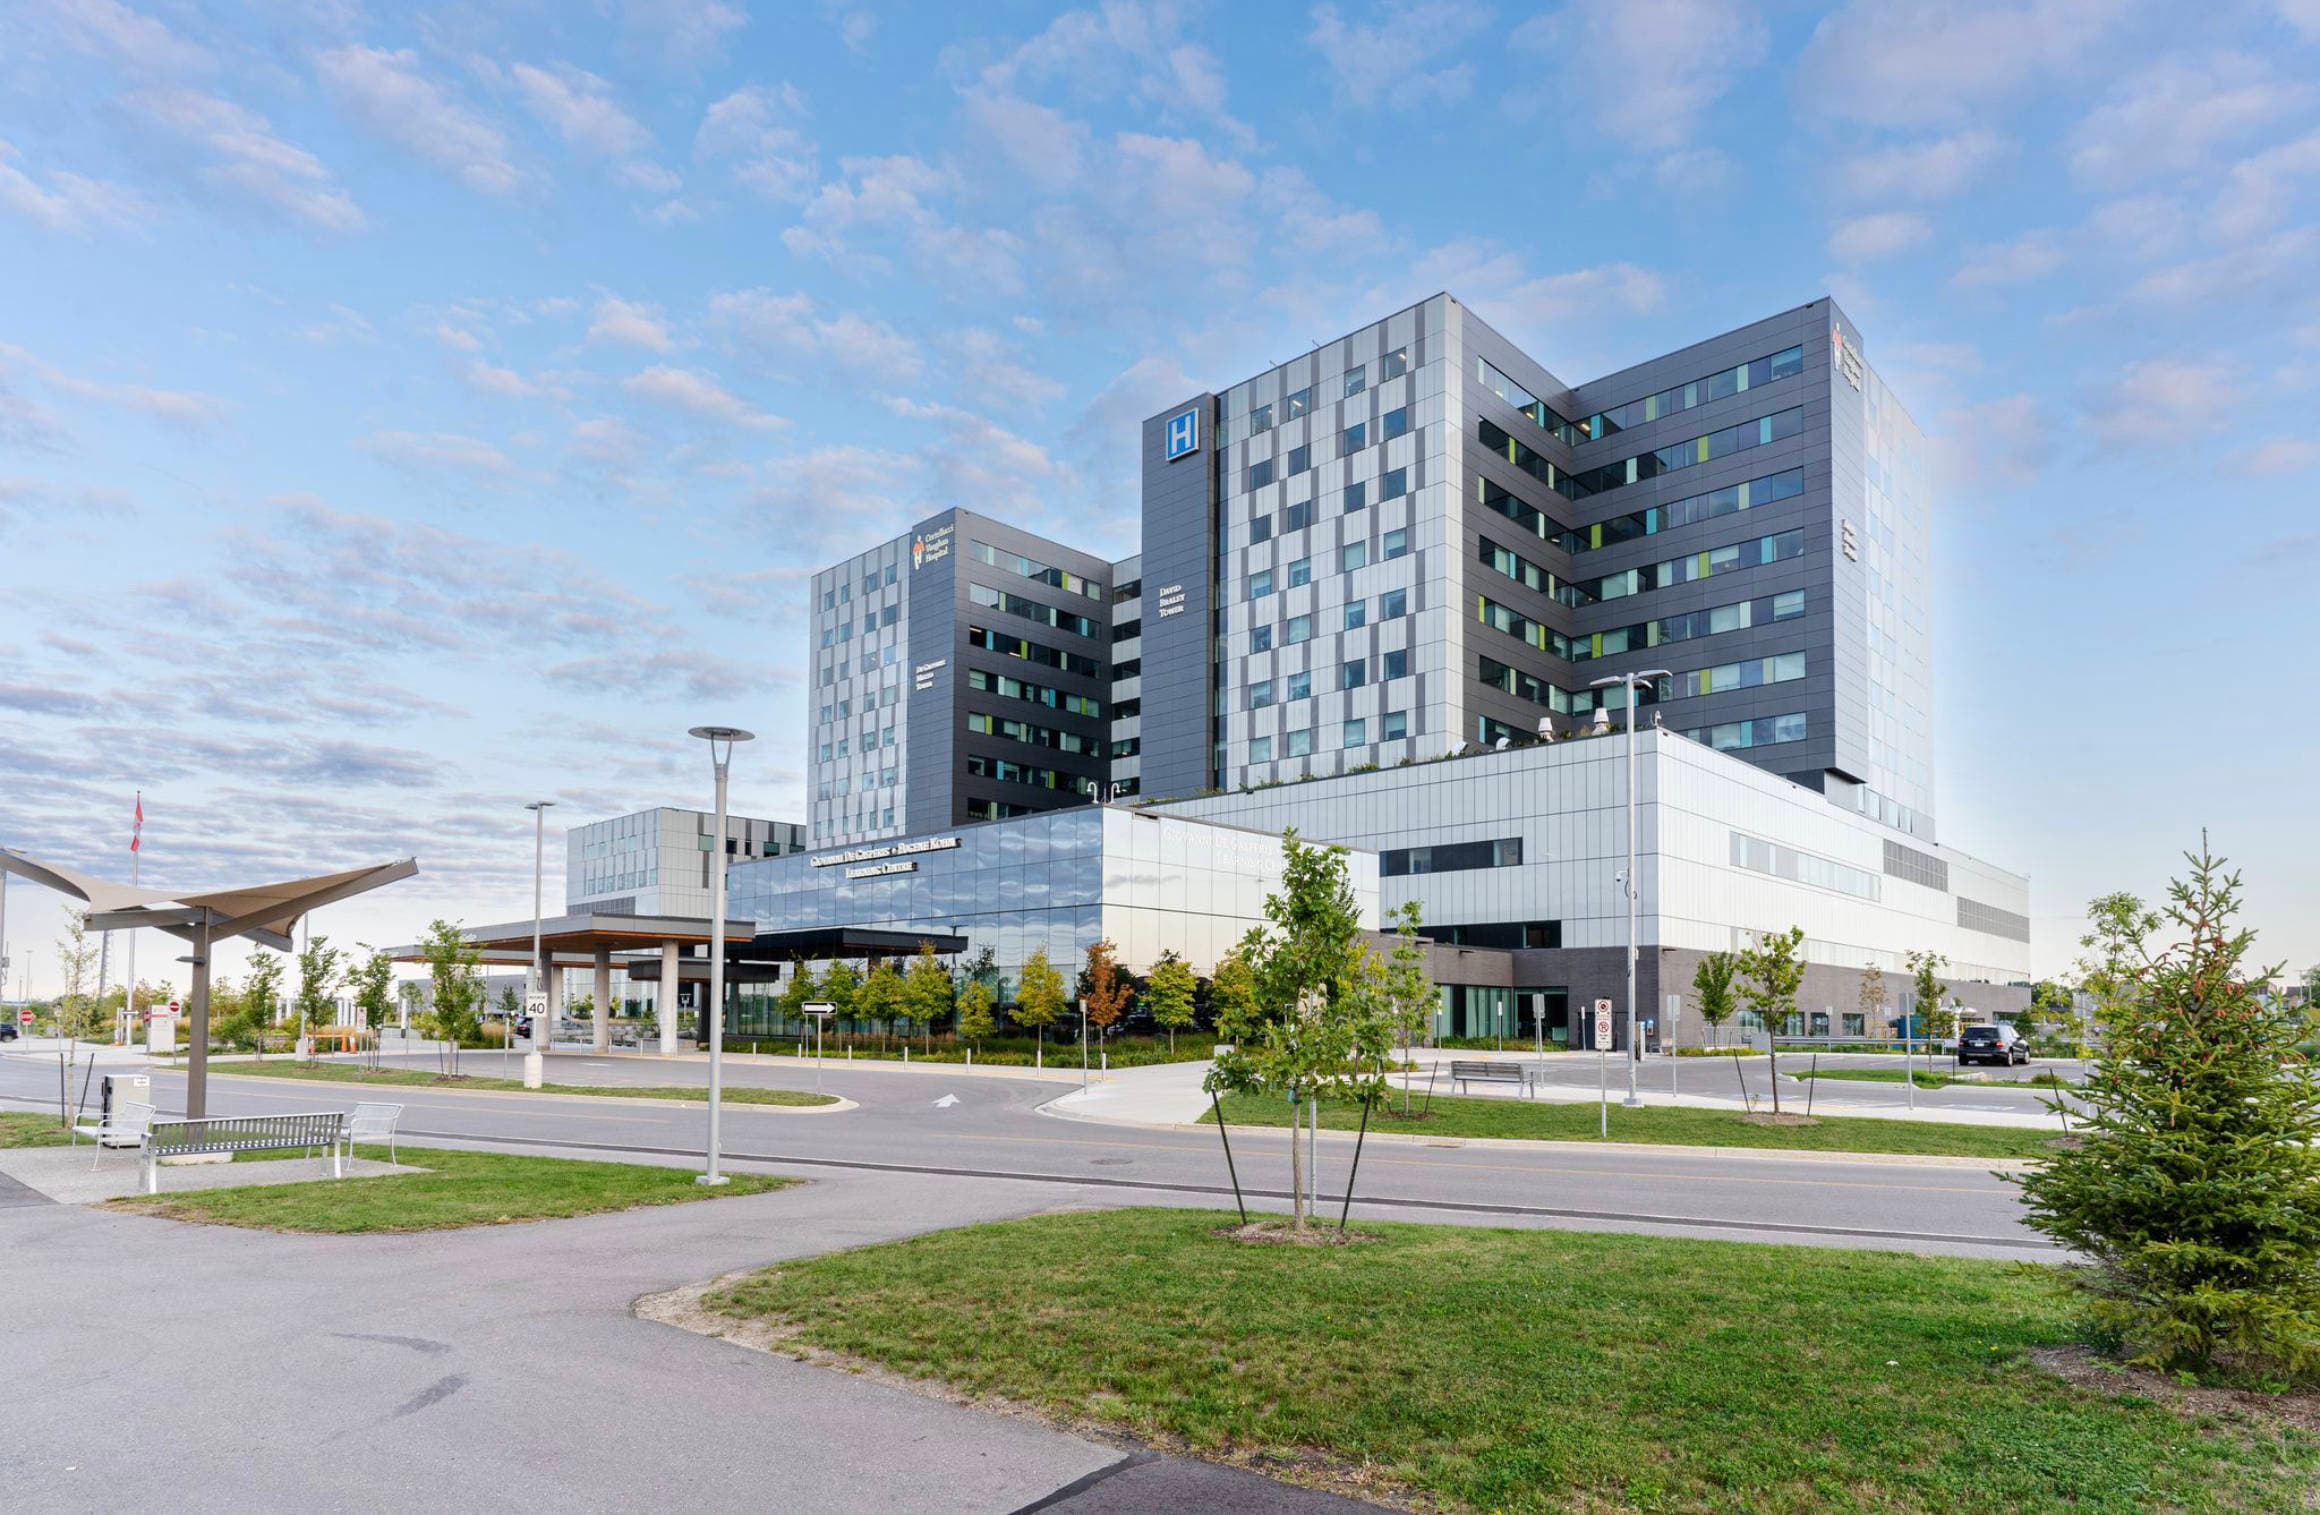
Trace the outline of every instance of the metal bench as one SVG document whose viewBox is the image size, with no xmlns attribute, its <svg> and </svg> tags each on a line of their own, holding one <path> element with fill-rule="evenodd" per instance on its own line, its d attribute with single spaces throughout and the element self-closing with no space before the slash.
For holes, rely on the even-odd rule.
<svg viewBox="0 0 2320 1515">
<path fill-rule="evenodd" d="M 1471 1061 L 1455 1060 L 1450 1065 L 1450 1075 L 1462 1093 L 1467 1083 L 1512 1084 L 1527 1090 L 1532 1079 L 1522 1064 L 1510 1062 L 1475 1060 Z"/>
<path fill-rule="evenodd" d="M 157 1109 L 149 1103 L 123 1101 L 109 1118 L 100 1116 L 99 1120 L 77 1122 L 72 1129 L 73 1141 L 87 1136 L 95 1141 L 96 1151 L 92 1163 L 92 1171 L 97 1167 L 107 1147 L 135 1149 L 142 1146 Z"/>
<path fill-rule="evenodd" d="M 347 1118 L 343 1138 L 350 1157 L 358 1142 L 385 1143 L 390 1147 L 390 1162 L 396 1160 L 395 1144 L 397 1123 L 404 1106 L 398 1103 L 358 1103 Z"/>
<path fill-rule="evenodd" d="M 143 1140 L 145 1192 L 157 1194 L 160 1159 L 171 1156 L 264 1150 L 319 1149 L 329 1153 L 334 1178 L 345 1176 L 340 1144 L 347 1116 L 337 1111 L 279 1115 L 221 1117 L 151 1121 Z"/>
</svg>

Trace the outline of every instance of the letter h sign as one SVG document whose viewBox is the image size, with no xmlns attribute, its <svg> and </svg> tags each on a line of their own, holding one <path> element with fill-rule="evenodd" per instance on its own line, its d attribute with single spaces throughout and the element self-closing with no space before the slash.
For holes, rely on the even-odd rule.
<svg viewBox="0 0 2320 1515">
<path fill-rule="evenodd" d="M 1172 461 L 1197 451 L 1200 445 L 1199 410 L 1191 409 L 1169 418 L 1166 424 L 1165 460 Z"/>
</svg>

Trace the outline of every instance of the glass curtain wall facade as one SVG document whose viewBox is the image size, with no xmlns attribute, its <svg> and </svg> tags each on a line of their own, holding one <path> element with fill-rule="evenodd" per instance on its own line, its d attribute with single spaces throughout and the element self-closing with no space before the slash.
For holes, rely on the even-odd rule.
<svg viewBox="0 0 2320 1515">
<path fill-rule="evenodd" d="M 713 893 L 710 875 L 715 817 L 709 812 L 661 807 L 571 828 L 567 833 L 566 910 L 573 912 L 705 919 L 711 914 Z M 727 815 L 727 852 L 735 864 L 796 854 L 806 850 L 806 829 L 798 824 Z"/>
</svg>

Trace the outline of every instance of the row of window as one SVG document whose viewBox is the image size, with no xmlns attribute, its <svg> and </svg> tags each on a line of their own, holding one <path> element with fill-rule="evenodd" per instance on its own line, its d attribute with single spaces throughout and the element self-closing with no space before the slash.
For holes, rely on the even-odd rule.
<svg viewBox="0 0 2320 1515">
<path fill-rule="evenodd" d="M 1873 901 L 1881 898 L 1881 882 L 1876 874 L 1834 860 L 1798 850 L 1734 830 L 1730 835 L 1730 860 L 1733 866 Z"/>
<path fill-rule="evenodd" d="M 1570 446 L 1605 438 L 1631 426 L 1653 421 L 1803 372 L 1802 346 L 1796 346 L 1612 408 L 1576 422 L 1567 421 L 1485 359 L 1477 356 L 1479 381 L 1534 424 Z"/>
<path fill-rule="evenodd" d="M 969 540 L 968 551 L 976 560 L 1042 583 L 1101 602 L 1104 596 L 1103 586 L 1083 577 L 1012 552 L 1003 550 L 979 541 Z"/>
<path fill-rule="evenodd" d="M 1281 457 L 1257 460 L 1245 465 L 1245 488 L 1253 490 L 1309 471 L 1315 461 L 1311 443 L 1290 447 Z M 1411 427 L 1410 408 L 1406 405 L 1386 412 L 1380 417 L 1376 440 L 1385 441 L 1407 434 Z M 1340 432 L 1337 457 L 1346 458 L 1363 449 L 1372 440 L 1367 420 L 1352 423 Z"/>
<path fill-rule="evenodd" d="M 1319 518 L 1317 502 L 1303 501 L 1287 504 L 1277 515 L 1270 511 L 1253 514 L 1249 524 L 1251 545 L 1273 539 L 1276 527 L 1283 536 L 1306 528 Z M 1382 503 L 1403 497 L 1409 492 L 1409 468 L 1385 470 L 1378 480 L 1377 500 Z M 1341 494 L 1341 508 L 1348 515 L 1365 509 L 1369 501 L 1369 481 L 1363 480 L 1345 486 Z"/>
<path fill-rule="evenodd" d="M 1800 651 L 1683 672 L 1657 681 L 1662 700 L 1700 696 L 1798 680 L 1806 676 L 1806 655 Z"/>
<path fill-rule="evenodd" d="M 965 769 L 970 776 L 1031 787 L 1074 793 L 1092 798 L 1097 781 L 1089 777 L 1021 763 L 1011 759 L 984 754 L 968 753 Z"/>
<path fill-rule="evenodd" d="M 1309 727 L 1281 734 L 1279 750 L 1283 759 L 1308 756 L 1314 751 L 1315 731 Z M 1369 723 L 1365 717 L 1342 721 L 1338 735 L 1341 748 L 1359 748 L 1370 744 Z M 1385 712 L 1379 719 L 1377 741 L 1403 740 L 1408 735 L 1408 715 L 1406 711 Z M 1275 740 L 1271 735 L 1249 738 L 1248 760 L 1252 765 L 1274 761 Z"/>
<path fill-rule="evenodd" d="M 1278 681 L 1280 699 L 1291 702 L 1310 697 L 1315 691 L 1313 670 L 1283 674 Z M 1408 654 L 1405 648 L 1380 652 L 1377 659 L 1378 678 L 1384 683 L 1408 676 Z M 1370 681 L 1370 659 L 1362 658 L 1343 662 L 1338 668 L 1339 688 L 1343 690 L 1364 688 Z M 1253 680 L 1247 684 L 1246 705 L 1251 710 L 1268 708 L 1276 703 L 1276 679 Z"/>
<path fill-rule="evenodd" d="M 1315 390 L 1309 386 L 1283 396 L 1278 405 L 1280 420 L 1292 420 L 1310 414 L 1315 402 Z M 1411 366 L 1408 346 L 1386 353 L 1380 360 L 1379 383 L 1405 375 Z M 1242 435 L 1247 436 L 1273 429 L 1277 407 L 1272 402 L 1251 408 Z M 1367 365 L 1358 365 L 1344 374 L 1341 398 L 1351 398 L 1362 394 L 1368 387 Z M 1220 424 L 1227 417 L 1227 403 L 1221 398 L 1217 404 Z"/>
<path fill-rule="evenodd" d="M 996 632 L 978 625 L 970 625 L 968 636 L 969 645 L 1056 669 L 1089 677 L 1105 677 L 1105 670 L 1098 660 L 1084 655 Z"/>
<path fill-rule="evenodd" d="M 1523 863 L 1523 843 L 1519 837 L 1387 850 L 1380 852 L 1380 877 L 1398 877 L 1519 866 Z"/>
<path fill-rule="evenodd" d="M 1575 555 L 1800 496 L 1804 488 L 1803 469 L 1798 468 L 1731 485 L 1577 528 L 1568 528 L 1493 480 L 1477 476 L 1477 502 L 1525 528 L 1535 536 Z"/>
<path fill-rule="evenodd" d="M 1079 755 L 1103 755 L 1104 743 L 1099 739 L 1006 717 L 971 711 L 967 718 L 967 729 L 972 732 Z"/>
<path fill-rule="evenodd" d="M 1309 640 L 1313 636 L 1317 622 L 1314 613 L 1291 617 L 1278 627 L 1284 645 L 1294 645 Z M 1387 590 L 1378 597 L 1378 617 L 1381 623 L 1402 617 L 1408 613 L 1408 589 Z M 1342 625 L 1345 630 L 1360 629 L 1369 623 L 1368 600 L 1349 601 L 1342 609 Z M 1277 627 L 1272 622 L 1250 627 L 1250 653 L 1270 651 L 1275 645 Z"/>
<path fill-rule="evenodd" d="M 1099 719 L 1103 718 L 1103 703 L 1094 697 L 1067 692 L 979 669 L 969 669 L 968 675 L 969 688 L 1042 705 L 1069 713 Z"/>
<path fill-rule="evenodd" d="M 1569 475 L 1561 492 L 1571 499 L 1582 498 L 1702 464 L 1801 434 L 1803 427 L 1803 408 L 1793 407 L 1664 447 Z"/>
<path fill-rule="evenodd" d="M 890 788 L 899 782 L 899 770 L 895 767 L 886 767 L 876 774 L 864 773 L 861 778 L 862 791 L 867 794 L 875 787 Z M 824 800 L 848 797 L 855 787 L 851 777 L 819 783 L 816 798 Z"/>
<path fill-rule="evenodd" d="M 1757 601 L 1744 601 L 1661 618 L 1569 639 L 1567 657 L 1577 662 L 1748 628 L 1755 623 Z M 1806 592 L 1800 590 L 1778 594 L 1771 599 L 1771 619 L 1775 623 L 1803 616 Z"/>
<path fill-rule="evenodd" d="M 891 627 L 897 624 L 899 607 L 894 604 L 866 611 L 860 625 L 865 638 L 883 627 Z M 836 643 L 852 640 L 854 624 L 849 620 L 823 628 L 820 645 L 826 649 Z"/>
<path fill-rule="evenodd" d="M 1094 619 L 1021 596 L 979 584 L 969 584 L 969 599 L 976 605 L 997 610 L 1084 637 L 1097 638 L 1102 629 Z"/>
<path fill-rule="evenodd" d="M 1408 553 L 1408 528 L 1394 528 L 1384 532 L 1380 539 L 1376 560 L 1382 562 L 1397 560 Z M 1367 566 L 1371 560 L 1370 543 L 1363 539 L 1345 543 L 1339 549 L 1339 572 L 1350 572 Z M 1293 589 L 1312 582 L 1311 560 L 1308 556 L 1280 565 L 1278 587 Z M 1271 595 L 1277 587 L 1275 570 L 1267 569 L 1249 573 L 1245 585 L 1245 598 L 1255 600 Z"/>
<path fill-rule="evenodd" d="M 1793 713 L 1685 730 L 1680 734 L 1719 750 L 1735 750 L 1803 740 L 1807 734 L 1807 721 L 1804 713 Z"/>
<path fill-rule="evenodd" d="M 889 748 L 899 745 L 897 727 L 885 727 L 882 736 L 879 728 L 870 728 L 862 733 L 860 746 L 862 752 L 867 753 L 877 750 L 882 744 Z M 819 744 L 819 759 L 825 762 L 850 756 L 851 739 L 842 737 L 833 742 L 826 741 Z"/>
<path fill-rule="evenodd" d="M 1802 679 L 1807 673 L 1806 655 L 1798 651 L 1688 671 L 1655 681 L 1643 690 L 1643 704 L 1758 687 Z M 1619 708 L 1625 700 L 1621 689 L 1570 691 L 1528 672 L 1481 653 L 1477 664 L 1482 683 L 1558 714 L 1582 713 L 1598 708 Z"/>
<path fill-rule="evenodd" d="M 897 583 L 898 564 L 886 564 L 882 571 L 874 568 L 862 577 L 862 589 L 865 595 L 875 592 L 881 586 L 891 586 Z M 820 608 L 825 611 L 832 610 L 840 603 L 850 603 L 853 591 L 852 581 L 848 580 L 823 591 L 820 598 Z"/>
<path fill-rule="evenodd" d="M 1806 546 L 1802 528 L 1738 543 L 1563 586 L 1558 598 L 1564 603 L 1576 607 L 1704 579 L 1748 567 L 1761 566 L 1802 557 Z"/>
</svg>

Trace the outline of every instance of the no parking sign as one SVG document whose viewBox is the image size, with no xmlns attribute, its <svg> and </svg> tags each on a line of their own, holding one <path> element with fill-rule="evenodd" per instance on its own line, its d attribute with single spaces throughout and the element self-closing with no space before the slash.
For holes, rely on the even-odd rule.
<svg viewBox="0 0 2320 1515">
<path fill-rule="evenodd" d="M 1599 999 L 1594 1002 L 1593 1031 L 1593 1047 L 1598 1050 L 1606 1049 L 1612 1046 L 1612 1002 L 1608 999 Z"/>
</svg>

